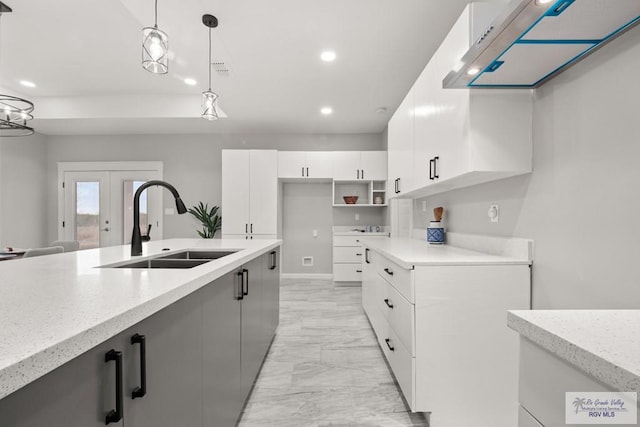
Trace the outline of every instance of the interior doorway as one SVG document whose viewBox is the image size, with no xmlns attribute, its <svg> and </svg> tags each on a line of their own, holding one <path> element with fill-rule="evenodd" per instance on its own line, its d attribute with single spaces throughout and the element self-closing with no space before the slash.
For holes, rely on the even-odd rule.
<svg viewBox="0 0 640 427">
<path fill-rule="evenodd" d="M 126 244 L 130 243 L 133 224 L 133 196 L 139 186 L 149 180 L 162 179 L 162 162 L 59 162 L 58 166 L 59 194 L 59 222 L 58 237 L 63 240 L 79 240 L 81 249 L 87 249 Z M 140 201 L 140 227 L 143 233 L 150 228 L 154 240 L 162 239 L 163 224 L 162 217 L 162 191 L 151 187 L 142 193 Z"/>
</svg>

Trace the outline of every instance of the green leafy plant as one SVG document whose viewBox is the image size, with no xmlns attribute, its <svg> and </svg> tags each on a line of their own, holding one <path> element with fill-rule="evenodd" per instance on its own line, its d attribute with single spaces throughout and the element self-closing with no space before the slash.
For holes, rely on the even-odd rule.
<svg viewBox="0 0 640 427">
<path fill-rule="evenodd" d="M 218 216 L 219 206 L 214 206 L 210 209 L 208 208 L 208 204 L 203 204 L 203 202 L 199 202 L 199 204 L 188 209 L 188 212 L 201 222 L 202 226 L 202 231 L 197 231 L 201 238 L 213 238 L 216 232 L 221 229 L 222 219 L 219 214 Z"/>
</svg>

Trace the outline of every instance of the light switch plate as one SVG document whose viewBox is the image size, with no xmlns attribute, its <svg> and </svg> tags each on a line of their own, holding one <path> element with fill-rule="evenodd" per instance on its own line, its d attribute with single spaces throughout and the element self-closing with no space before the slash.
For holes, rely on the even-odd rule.
<svg viewBox="0 0 640 427">
<path fill-rule="evenodd" d="M 490 219 L 492 223 L 498 223 L 499 221 L 499 213 L 500 215 L 499 209 L 499 205 L 497 204 L 492 204 L 488 210 L 488 216 Z"/>
</svg>

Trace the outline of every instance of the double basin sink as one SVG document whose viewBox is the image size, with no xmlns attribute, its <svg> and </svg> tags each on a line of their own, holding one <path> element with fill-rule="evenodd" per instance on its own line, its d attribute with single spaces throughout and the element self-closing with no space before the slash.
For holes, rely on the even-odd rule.
<svg viewBox="0 0 640 427">
<path fill-rule="evenodd" d="M 184 250 L 173 254 L 163 255 L 143 260 L 130 262 L 112 267 L 116 268 L 154 269 L 189 269 L 237 252 L 238 251 L 223 251 L 201 250 Z"/>
</svg>

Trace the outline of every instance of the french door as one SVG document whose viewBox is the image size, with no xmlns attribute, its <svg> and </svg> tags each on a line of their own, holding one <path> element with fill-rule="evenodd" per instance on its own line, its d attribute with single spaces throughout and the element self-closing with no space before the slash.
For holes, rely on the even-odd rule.
<svg viewBox="0 0 640 427">
<path fill-rule="evenodd" d="M 155 170 L 62 170 L 60 175 L 62 180 L 62 194 L 60 198 L 63 206 L 61 227 L 58 234 L 62 240 L 79 240 L 81 249 L 96 248 L 130 243 L 133 224 L 133 196 L 138 187 L 148 180 L 161 179 L 161 171 Z M 151 224 L 151 235 L 154 240 L 162 239 L 162 190 L 152 186 L 143 192 L 140 199 L 140 227 L 144 235 L 146 232 Z"/>
</svg>

